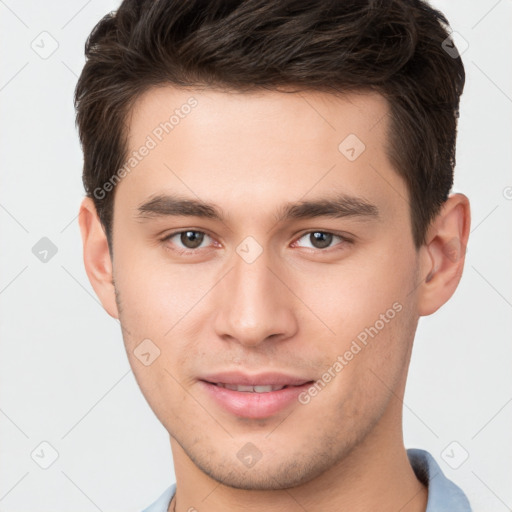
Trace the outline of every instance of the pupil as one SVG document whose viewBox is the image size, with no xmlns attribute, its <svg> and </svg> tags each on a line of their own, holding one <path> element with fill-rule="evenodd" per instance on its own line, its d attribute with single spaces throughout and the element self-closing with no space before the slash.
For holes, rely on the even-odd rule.
<svg viewBox="0 0 512 512">
<path fill-rule="evenodd" d="M 310 237 L 312 237 L 312 244 L 317 248 L 324 248 L 329 246 L 332 241 L 332 237 L 333 235 L 329 233 L 318 232 L 310 233 Z"/>
<path fill-rule="evenodd" d="M 184 246 L 191 249 L 196 248 L 201 245 L 201 243 L 204 237 L 202 233 L 197 232 L 193 231 L 188 231 L 183 233 L 182 233 L 180 237 L 182 242 Z"/>
</svg>

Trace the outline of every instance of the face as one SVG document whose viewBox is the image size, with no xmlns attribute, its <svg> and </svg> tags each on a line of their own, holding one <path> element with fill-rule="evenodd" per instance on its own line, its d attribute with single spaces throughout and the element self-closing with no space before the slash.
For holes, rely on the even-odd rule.
<svg viewBox="0 0 512 512">
<path fill-rule="evenodd" d="M 388 104 L 378 94 L 352 94 L 337 97 L 317 92 L 267 92 L 247 94 L 165 88 L 150 90 L 136 102 L 130 121 L 129 148 L 141 157 L 116 187 L 113 228 L 113 271 L 117 308 L 129 361 L 146 400 L 182 451 L 201 471 L 228 486 L 249 489 L 277 489 L 305 483 L 345 460 L 365 443 L 381 443 L 400 428 L 400 411 L 392 394 L 402 395 L 417 318 L 418 253 L 413 243 L 407 188 L 387 158 Z"/>
</svg>

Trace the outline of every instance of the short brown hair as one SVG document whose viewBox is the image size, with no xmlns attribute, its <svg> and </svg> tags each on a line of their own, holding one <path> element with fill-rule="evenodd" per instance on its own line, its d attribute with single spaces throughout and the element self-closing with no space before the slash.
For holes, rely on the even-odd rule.
<svg viewBox="0 0 512 512">
<path fill-rule="evenodd" d="M 124 0 L 118 10 L 105 15 L 92 31 L 85 45 L 86 62 L 75 89 L 76 122 L 84 155 L 83 181 L 87 195 L 92 198 L 111 245 L 114 190 L 107 193 L 95 194 L 123 165 L 127 156 L 127 119 L 131 107 L 139 96 L 151 87 L 168 84 L 180 87 L 216 88 L 222 90 L 250 91 L 258 89 L 278 90 L 282 86 L 336 93 L 345 91 L 372 90 L 381 94 L 389 101 L 391 118 L 388 154 L 395 168 L 408 186 L 413 238 L 417 248 L 424 242 L 426 230 L 452 188 L 459 100 L 465 83 L 465 71 L 460 57 L 449 41 L 448 23 L 444 15 L 421 0 L 208 0 Z"/>
</svg>

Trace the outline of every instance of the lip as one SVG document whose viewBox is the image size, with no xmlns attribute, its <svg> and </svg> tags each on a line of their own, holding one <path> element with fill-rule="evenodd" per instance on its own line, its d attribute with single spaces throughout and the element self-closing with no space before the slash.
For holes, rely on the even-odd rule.
<svg viewBox="0 0 512 512">
<path fill-rule="evenodd" d="M 254 419 L 260 419 L 272 416 L 289 407 L 293 404 L 298 405 L 298 396 L 315 381 L 278 373 L 267 373 L 255 375 L 250 375 L 237 372 L 225 372 L 203 377 L 199 380 L 199 384 L 208 396 L 219 406 L 226 411 L 236 416 Z M 270 385 L 281 386 L 289 386 L 280 390 L 261 393 L 237 391 L 217 386 L 216 383 L 256 386 Z"/>
<path fill-rule="evenodd" d="M 252 375 L 235 371 L 234 371 L 211 374 L 201 377 L 200 380 L 215 383 L 250 385 L 254 386 L 259 385 L 273 385 L 278 386 L 283 385 L 296 386 L 301 385 L 312 380 L 288 375 L 283 373 L 269 372 Z"/>
</svg>

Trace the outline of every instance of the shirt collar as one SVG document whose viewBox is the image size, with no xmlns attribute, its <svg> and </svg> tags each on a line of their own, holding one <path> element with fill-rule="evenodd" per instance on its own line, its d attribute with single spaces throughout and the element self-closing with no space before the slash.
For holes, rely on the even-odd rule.
<svg viewBox="0 0 512 512">
<path fill-rule="evenodd" d="M 468 499 L 462 490 L 452 481 L 447 478 L 431 454 L 424 450 L 420 449 L 408 449 L 407 454 L 411 465 L 417 477 L 428 489 L 428 499 L 426 512 L 471 512 L 471 508 Z"/>
</svg>

